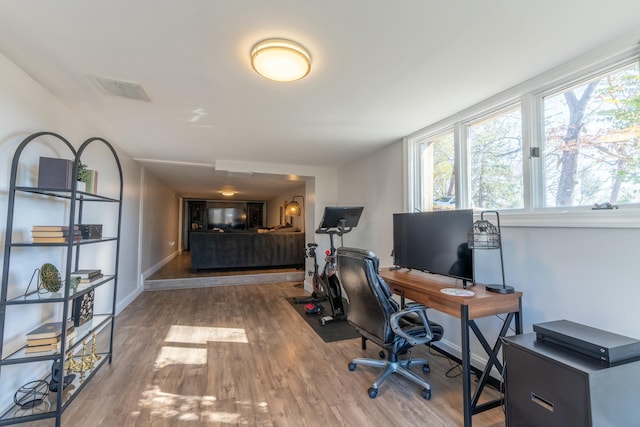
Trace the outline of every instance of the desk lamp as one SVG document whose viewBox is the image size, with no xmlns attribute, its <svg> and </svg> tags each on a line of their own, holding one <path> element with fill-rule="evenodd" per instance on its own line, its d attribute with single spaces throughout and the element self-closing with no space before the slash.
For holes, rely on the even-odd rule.
<svg viewBox="0 0 640 427">
<path fill-rule="evenodd" d="M 502 247 L 499 214 L 497 211 L 482 211 L 480 220 L 474 222 L 468 233 L 468 245 L 470 249 L 477 250 L 500 249 L 500 260 L 502 276 L 502 285 L 486 285 L 487 291 L 505 294 L 509 294 L 514 292 L 514 288 L 510 286 L 506 286 L 505 279 Z M 484 218 L 485 213 L 493 213 L 496 215 L 497 227 Z M 475 273 L 475 256 L 473 256 L 473 268 Z"/>
</svg>

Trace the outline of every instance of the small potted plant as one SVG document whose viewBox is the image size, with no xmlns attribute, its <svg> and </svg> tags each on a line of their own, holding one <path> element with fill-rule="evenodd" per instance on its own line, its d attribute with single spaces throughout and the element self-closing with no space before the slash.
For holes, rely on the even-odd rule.
<svg viewBox="0 0 640 427">
<path fill-rule="evenodd" d="M 83 162 L 78 162 L 77 173 L 77 191 L 87 191 L 87 182 L 89 181 L 89 177 L 90 173 L 88 167 Z"/>
</svg>

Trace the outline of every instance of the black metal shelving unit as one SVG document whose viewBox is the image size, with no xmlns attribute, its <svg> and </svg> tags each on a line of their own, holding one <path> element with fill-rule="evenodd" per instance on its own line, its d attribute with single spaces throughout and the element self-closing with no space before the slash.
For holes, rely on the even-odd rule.
<svg viewBox="0 0 640 427">
<path fill-rule="evenodd" d="M 64 367 L 68 354 L 77 355 L 81 347 L 86 345 L 86 339 L 90 337 L 107 343 L 97 353 L 100 358 L 60 392 L 48 394 L 45 406 L 26 410 L 17 405 L 0 410 L 0 426 L 51 418 L 55 418 L 55 425 L 60 427 L 62 414 L 98 370 L 106 363 L 112 363 L 113 351 L 114 321 L 116 306 L 123 190 L 123 179 L 121 166 L 116 151 L 108 141 L 98 137 L 91 138 L 83 142 L 77 151 L 70 142 L 60 135 L 52 132 L 37 132 L 25 138 L 17 148 L 12 161 L 3 260 L 2 282 L 0 292 L 0 356 L 4 355 L 7 308 L 38 304 L 57 304 L 57 321 L 71 318 L 71 306 L 74 300 L 108 284 L 112 285 L 112 302 L 109 313 L 95 314 L 89 321 L 75 328 L 76 340 L 67 346 L 67 330 L 63 327 L 61 333 L 61 347 L 60 352 L 26 353 L 26 345 L 1 358 L 0 367 L 12 365 L 24 365 L 25 383 L 36 380 L 52 381 L 51 374 L 31 379 L 29 365 L 35 363 L 59 362 Z M 83 211 L 88 203 L 100 203 L 117 204 L 117 213 L 116 235 L 97 239 L 75 241 L 71 239 L 64 243 L 34 243 L 18 240 L 21 233 L 14 233 L 14 221 L 16 213 L 16 196 L 41 198 L 40 203 L 49 203 L 53 200 L 65 201 L 69 231 L 77 224 L 83 224 Z M 23 295 L 10 295 L 9 288 L 21 285 L 12 283 L 11 268 L 12 249 L 31 250 L 28 248 L 57 248 L 61 251 L 65 266 L 63 277 L 64 281 L 60 293 L 44 294 L 37 290 L 29 291 L 28 285 Z M 16 185 L 23 152 L 28 145 L 43 139 L 60 149 L 67 150 L 67 156 L 73 158 L 73 173 L 71 189 L 44 188 Z M 79 164 L 83 154 L 92 144 L 104 144 L 113 157 L 119 178 L 118 197 L 109 197 L 77 190 L 76 180 Z M 87 245 L 99 245 L 105 242 L 115 242 L 115 255 L 111 271 L 95 282 L 73 289 L 69 286 L 71 273 L 79 268 L 81 248 Z M 63 379 L 69 372 L 64 368 L 58 371 L 57 383 L 61 384 Z"/>
</svg>

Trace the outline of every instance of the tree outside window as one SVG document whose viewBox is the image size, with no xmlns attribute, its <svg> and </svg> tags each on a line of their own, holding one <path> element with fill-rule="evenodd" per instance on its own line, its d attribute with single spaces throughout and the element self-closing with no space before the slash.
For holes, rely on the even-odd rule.
<svg viewBox="0 0 640 427">
<path fill-rule="evenodd" d="M 421 210 L 446 210 L 455 209 L 456 204 L 455 193 L 455 159 L 454 136 L 453 132 L 449 132 L 433 138 L 421 144 L 421 161 L 426 170 L 422 174 L 423 179 L 422 184 L 422 202 Z M 427 201 L 431 201 L 431 206 L 428 205 Z"/>
<path fill-rule="evenodd" d="M 524 208 L 523 175 L 522 130 L 521 112 L 519 106 L 468 126 L 468 142 L 470 157 L 471 200 L 474 208 L 489 209 L 505 209 Z"/>
<path fill-rule="evenodd" d="M 582 206 L 607 202 L 613 204 L 640 203 L 640 84 L 639 63 L 635 62 L 613 72 L 571 87 L 563 91 L 544 98 L 544 167 L 545 207 Z"/>
</svg>

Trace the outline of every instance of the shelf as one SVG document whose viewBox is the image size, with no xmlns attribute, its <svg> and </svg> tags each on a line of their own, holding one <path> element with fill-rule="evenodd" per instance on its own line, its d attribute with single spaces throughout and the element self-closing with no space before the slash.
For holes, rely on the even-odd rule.
<svg viewBox="0 0 640 427">
<path fill-rule="evenodd" d="M 43 294 L 36 291 L 33 291 L 26 295 L 17 297 L 10 299 L 2 304 L 7 305 L 38 304 L 45 303 L 56 303 L 63 302 L 66 300 L 62 294 L 58 293 L 50 293 L 48 292 Z M 70 291 L 68 300 L 72 300 L 90 291 L 115 279 L 115 276 L 111 275 L 106 275 L 99 279 L 89 285 L 81 285 L 75 290 Z"/>
<path fill-rule="evenodd" d="M 61 427 L 62 412 L 70 404 L 100 367 L 112 361 L 114 325 L 122 215 L 123 183 L 122 167 L 114 148 L 108 141 L 96 137 L 87 139 L 77 148 L 60 135 L 50 132 L 39 132 L 30 135 L 21 142 L 14 152 L 9 183 L 5 248 L 3 256 L 2 285 L 0 289 L 0 355 L 5 353 L 7 322 L 13 322 L 11 331 L 20 326 L 25 305 L 31 305 L 30 311 L 38 311 L 34 304 L 57 304 L 42 309 L 47 318 L 71 318 L 74 310 L 71 302 L 83 302 L 90 292 L 106 284 L 112 285 L 98 292 L 101 299 L 111 294 L 112 301 L 103 301 L 111 307 L 101 314 L 96 314 L 82 325 L 75 328 L 75 337 L 69 342 L 62 342 L 61 350 L 27 354 L 26 337 L 28 330 L 24 331 L 22 347 L 0 361 L 0 366 L 12 366 L 19 378 L 0 376 L 7 384 L 28 383 L 34 375 L 50 383 L 52 362 L 63 362 L 70 354 L 76 360 L 81 359 L 81 353 L 87 352 L 86 345 L 93 345 L 92 335 L 96 334 L 97 352 L 102 356 L 89 370 L 86 362 L 83 373 L 77 372 L 73 382 L 60 393 L 49 393 L 43 404 L 31 409 L 22 409 L 17 404 L 0 412 L 0 426 L 44 419 L 55 419 L 55 427 Z M 88 203 L 109 203 L 109 209 L 90 209 L 91 217 L 97 216 L 109 226 L 116 225 L 112 232 L 116 236 L 55 243 L 25 242 L 13 242 L 14 230 L 14 216 L 23 215 L 25 209 L 42 211 L 45 216 L 50 208 L 55 208 L 57 213 L 63 210 L 65 220 L 58 225 L 71 226 L 84 223 L 83 212 Z M 78 190 L 74 180 L 84 156 L 85 149 L 96 143 L 112 154 L 117 175 L 113 189 L 119 188 L 118 199 Z M 23 276 L 32 270 L 30 256 L 34 254 L 33 264 L 41 263 L 45 251 L 26 250 L 31 247 L 52 248 L 62 256 L 60 262 L 64 267 L 65 286 L 56 293 L 41 293 L 37 290 L 30 291 L 26 279 L 14 279 L 20 267 Z M 52 185 L 62 185 L 71 180 L 69 189 L 20 186 L 15 182 L 25 168 L 29 170 L 38 162 L 37 153 L 32 151 L 22 159 L 23 151 L 31 142 L 40 137 L 46 137 L 48 146 L 54 138 L 62 148 L 55 151 L 67 162 L 48 162 L 50 170 L 38 171 L 38 177 Z M 79 268 L 83 246 L 112 241 L 116 244 L 100 247 L 114 256 L 91 256 L 103 252 L 90 250 L 88 255 L 97 268 L 112 273 L 90 283 L 82 284 L 75 289 L 69 287 L 71 274 Z M 11 248 L 26 248 L 19 252 L 21 264 L 14 265 L 15 271 L 11 272 Z M 89 157 L 102 164 L 103 155 L 95 151 Z M 16 194 L 20 195 L 20 210 L 16 206 Z M 88 314 L 93 309 L 82 307 Z M 8 293 L 24 295 L 9 297 Z M 44 180 L 54 176 L 61 179 Z M 7 310 L 7 306 L 15 306 L 13 310 Z M 57 170 L 56 163 L 64 164 Z M 48 364 L 48 373 L 42 374 Z M 111 208 L 117 208 L 116 216 Z"/>
<path fill-rule="evenodd" d="M 82 342 L 86 338 L 92 334 L 92 332 L 100 332 L 103 328 L 113 317 L 113 315 L 94 315 L 92 319 L 88 320 L 85 324 L 75 328 L 76 334 L 76 338 L 74 338 L 73 343 L 67 347 L 67 350 L 77 348 Z M 52 351 L 39 353 L 26 353 L 26 345 L 0 361 L 0 366 L 29 362 L 36 362 L 46 360 L 54 360 L 60 358 L 60 353 Z"/>
<path fill-rule="evenodd" d="M 0 416 L 0 425 L 11 425 L 46 418 L 51 418 L 55 416 L 57 409 L 57 392 L 50 392 L 41 405 L 31 409 L 23 409 L 14 404 L 5 413 Z M 85 370 L 82 379 L 80 373 L 74 372 L 75 376 L 74 380 L 63 390 L 63 400 L 62 409 L 68 406 L 90 380 L 93 375 L 109 360 L 111 354 L 98 352 L 100 360 L 96 362 L 93 368 Z M 49 382 L 51 377 L 49 374 L 48 376 L 42 379 Z"/>
<path fill-rule="evenodd" d="M 28 193 L 62 198 L 71 199 L 72 197 L 72 191 L 63 189 L 45 188 L 18 186 L 14 188 L 17 191 Z M 92 201 L 109 202 L 119 202 L 119 200 L 113 198 L 86 192 L 76 191 L 76 199 L 88 202 Z"/>
<path fill-rule="evenodd" d="M 26 242 L 20 242 L 18 243 L 11 243 L 10 246 L 13 247 L 29 247 L 33 246 L 44 247 L 67 247 L 69 242 L 53 243 L 48 243 Z M 116 237 L 107 237 L 99 239 L 84 239 L 78 240 L 73 242 L 72 246 L 77 246 L 90 244 L 94 244 L 103 242 L 114 241 L 119 239 Z"/>
</svg>

